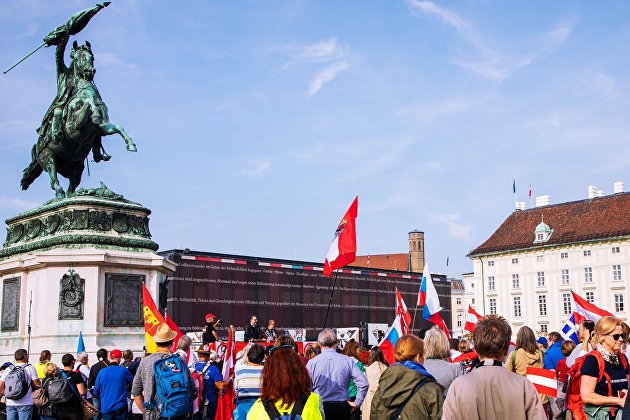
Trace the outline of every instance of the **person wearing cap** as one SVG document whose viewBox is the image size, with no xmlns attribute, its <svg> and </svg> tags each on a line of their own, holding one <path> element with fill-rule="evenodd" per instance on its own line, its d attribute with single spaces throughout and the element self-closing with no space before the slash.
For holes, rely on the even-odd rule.
<svg viewBox="0 0 630 420">
<path fill-rule="evenodd" d="M 101 399 L 101 413 L 104 420 L 128 420 L 127 387 L 134 380 L 127 368 L 120 366 L 122 356 L 122 352 L 118 349 L 113 349 L 109 355 L 109 366 L 101 370 L 97 376 L 95 385 L 92 392 Z"/>
<path fill-rule="evenodd" d="M 545 352 L 547 348 L 548 342 L 547 338 L 543 337 L 539 337 L 536 342 L 539 348 L 540 349 L 544 352 Z"/>
<path fill-rule="evenodd" d="M 199 417 L 202 420 L 214 420 L 216 414 L 218 399 L 218 392 L 223 390 L 233 378 L 231 377 L 224 381 L 221 373 L 216 365 L 217 357 L 217 353 L 211 350 L 207 344 L 200 347 L 197 351 L 199 362 L 195 364 L 194 369 L 203 375 L 203 405 L 200 410 L 201 414 Z"/>
<path fill-rule="evenodd" d="M 154 420 L 160 418 L 160 413 L 156 410 L 145 410 L 144 403 L 151 400 L 155 388 L 155 384 L 153 368 L 156 361 L 169 357 L 171 354 L 170 349 L 177 334 L 166 324 L 160 324 L 152 338 L 157 347 L 155 352 L 144 357 L 141 361 L 132 383 L 131 395 L 137 407 L 144 415 L 144 420 Z M 190 375 L 189 369 L 184 370 Z M 188 383 L 192 384 L 190 377 Z M 182 420 L 187 416 L 181 416 Z M 192 402 L 192 388 L 191 391 L 191 400 Z M 177 420 L 173 418 L 170 420 Z"/>
<path fill-rule="evenodd" d="M 216 342 L 221 342 L 215 328 L 220 322 L 220 320 L 216 320 L 215 314 L 208 313 L 205 317 L 206 323 L 202 330 L 202 342 L 204 345 Z"/>
</svg>

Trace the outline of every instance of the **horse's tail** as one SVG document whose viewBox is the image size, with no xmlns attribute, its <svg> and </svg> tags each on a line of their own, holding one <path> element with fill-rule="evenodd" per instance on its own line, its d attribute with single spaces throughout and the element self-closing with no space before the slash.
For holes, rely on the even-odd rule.
<svg viewBox="0 0 630 420">
<path fill-rule="evenodd" d="M 36 145 L 34 145 L 31 152 L 32 156 L 32 160 L 30 164 L 23 170 L 23 175 L 20 183 L 23 190 L 26 190 L 35 179 L 43 172 L 42 168 L 37 161 Z"/>
</svg>

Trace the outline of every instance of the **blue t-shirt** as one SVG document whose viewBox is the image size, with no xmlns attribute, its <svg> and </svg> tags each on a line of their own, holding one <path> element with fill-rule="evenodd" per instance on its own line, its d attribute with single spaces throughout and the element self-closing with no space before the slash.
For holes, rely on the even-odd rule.
<svg viewBox="0 0 630 420">
<path fill-rule="evenodd" d="M 624 369 L 623 364 L 614 365 L 606 361 L 604 371 L 610 376 L 613 396 L 618 396 L 618 391 L 628 389 L 627 369 Z M 597 358 L 592 355 L 588 355 L 585 359 L 580 374 L 599 378 L 599 368 Z M 595 393 L 604 396 L 608 396 L 608 384 L 607 380 L 604 376 L 601 381 L 597 382 L 595 389 Z M 623 354 L 619 357 L 625 357 Z"/>
<path fill-rule="evenodd" d="M 213 364 L 212 363 L 203 376 L 203 393 L 206 398 L 212 403 L 216 405 L 218 398 L 217 389 L 214 383 L 216 382 L 223 381 L 222 375 L 216 365 Z M 206 362 L 197 362 L 194 367 L 197 372 L 202 372 L 206 366 Z"/>
</svg>

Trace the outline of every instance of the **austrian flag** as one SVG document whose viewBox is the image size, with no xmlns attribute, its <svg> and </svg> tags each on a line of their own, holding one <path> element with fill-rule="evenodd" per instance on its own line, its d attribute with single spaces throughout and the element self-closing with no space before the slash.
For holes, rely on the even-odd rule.
<svg viewBox="0 0 630 420">
<path fill-rule="evenodd" d="M 332 271 L 345 266 L 355 261 L 357 248 L 356 237 L 356 227 L 355 220 L 358 214 L 358 196 L 357 196 L 337 227 L 334 238 L 326 257 L 324 264 L 323 274 L 328 277 L 332 277 Z"/>
<path fill-rule="evenodd" d="M 464 330 L 468 331 L 472 333 L 474 330 L 478 321 L 481 317 L 480 313 L 479 315 L 469 304 L 466 321 L 464 328 Z"/>
</svg>

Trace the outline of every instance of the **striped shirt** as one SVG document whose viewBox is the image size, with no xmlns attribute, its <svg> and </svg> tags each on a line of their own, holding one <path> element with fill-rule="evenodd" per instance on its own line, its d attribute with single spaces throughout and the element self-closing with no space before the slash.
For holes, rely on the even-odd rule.
<svg viewBox="0 0 630 420">
<path fill-rule="evenodd" d="M 234 383 L 236 395 L 241 398 L 254 397 L 259 397 L 261 394 L 261 381 L 263 366 L 261 365 L 249 365 L 239 364 L 235 370 L 235 378 Z"/>
</svg>

